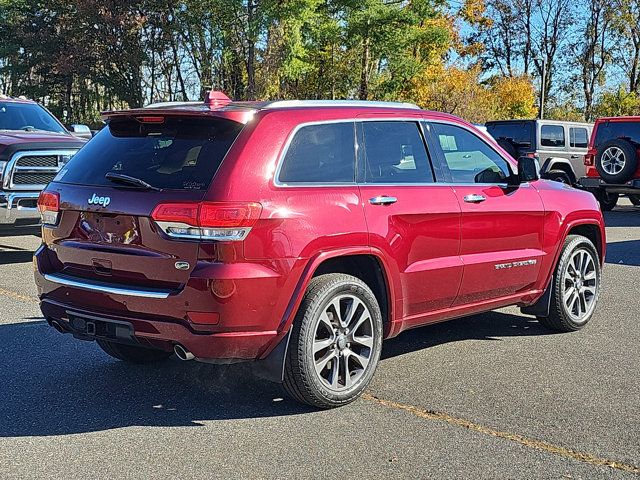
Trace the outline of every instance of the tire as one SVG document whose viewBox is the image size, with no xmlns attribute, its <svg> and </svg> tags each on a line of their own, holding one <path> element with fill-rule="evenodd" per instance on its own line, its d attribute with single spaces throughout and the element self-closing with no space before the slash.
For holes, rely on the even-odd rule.
<svg viewBox="0 0 640 480">
<path fill-rule="evenodd" d="M 314 278 L 307 289 L 292 326 L 292 332 L 285 362 L 284 387 L 291 396 L 301 402 L 320 408 L 334 408 L 352 402 L 365 390 L 374 374 L 381 352 L 383 329 L 382 315 L 377 300 L 368 286 L 358 278 L 344 274 L 326 274 Z M 335 305 L 339 305 L 340 311 L 337 320 Z M 349 314 L 355 306 L 356 310 L 349 321 Z M 346 365 L 348 374 L 344 374 Z"/>
<path fill-rule="evenodd" d="M 566 184 L 567 185 L 572 185 L 571 179 L 567 173 L 561 170 L 551 170 L 544 175 L 544 178 L 550 180 Z"/>
<path fill-rule="evenodd" d="M 538 321 L 548 329 L 559 332 L 567 332 L 579 330 L 585 326 L 593 316 L 600 293 L 601 285 L 601 272 L 598 254 L 595 247 L 591 241 L 585 237 L 578 235 L 569 235 L 565 241 L 551 284 L 552 288 L 549 317 L 538 317 Z"/>
<path fill-rule="evenodd" d="M 504 150 L 513 158 L 517 161 L 517 155 L 518 155 L 516 147 L 514 146 L 512 142 L 504 138 L 500 138 L 496 140 L 496 143 Z"/>
<path fill-rule="evenodd" d="M 626 140 L 616 139 L 604 143 L 599 149 L 595 158 L 596 169 L 600 175 L 607 183 L 620 184 L 625 182 L 632 178 L 637 168 L 638 162 L 636 147 Z"/>
<path fill-rule="evenodd" d="M 140 364 L 152 363 L 164 360 L 171 356 L 173 352 L 167 352 L 163 350 L 154 349 L 123 344 L 101 339 L 97 339 L 96 342 L 105 353 L 115 358 L 129 363 Z"/>
<path fill-rule="evenodd" d="M 617 204 L 619 198 L 619 194 L 615 193 L 610 193 L 603 190 L 596 195 L 596 198 L 599 204 L 602 211 L 604 212 L 611 211 Z"/>
<path fill-rule="evenodd" d="M 631 202 L 634 206 L 640 206 L 640 194 L 638 195 L 628 195 L 628 197 Z"/>
</svg>

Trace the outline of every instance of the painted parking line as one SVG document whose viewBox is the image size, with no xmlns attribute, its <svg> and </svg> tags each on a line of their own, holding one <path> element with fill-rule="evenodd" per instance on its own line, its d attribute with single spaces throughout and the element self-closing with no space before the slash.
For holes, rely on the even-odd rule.
<svg viewBox="0 0 640 480">
<path fill-rule="evenodd" d="M 367 401 L 389 408 L 403 411 L 423 419 L 443 422 L 490 436 L 505 439 L 517 443 L 526 447 L 546 452 L 554 455 L 579 461 L 594 466 L 604 466 L 629 473 L 640 474 L 640 467 L 591 454 L 570 449 L 541 440 L 532 439 L 524 436 L 491 428 L 459 417 L 455 417 L 443 412 L 431 411 L 412 405 L 384 399 L 375 396 L 369 393 L 365 393 L 362 398 Z"/>
<path fill-rule="evenodd" d="M 39 304 L 37 297 L 25 295 L 9 290 L 0 287 L 0 296 L 24 302 Z"/>
</svg>

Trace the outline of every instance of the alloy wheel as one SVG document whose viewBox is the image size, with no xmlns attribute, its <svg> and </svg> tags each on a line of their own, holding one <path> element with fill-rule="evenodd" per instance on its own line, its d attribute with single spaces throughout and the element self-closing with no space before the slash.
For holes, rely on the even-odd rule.
<svg viewBox="0 0 640 480">
<path fill-rule="evenodd" d="M 596 267 L 596 261 L 588 250 L 580 248 L 573 252 L 569 261 L 563 277 L 563 301 L 566 311 L 573 321 L 579 323 L 585 320 L 591 313 L 595 305 L 598 283 L 599 280 Z"/>
<path fill-rule="evenodd" d="M 623 151 L 618 147 L 612 146 L 603 152 L 601 160 L 602 169 L 609 175 L 615 175 L 619 173 L 624 168 L 626 161 L 625 155 Z"/>
<path fill-rule="evenodd" d="M 354 295 L 347 294 L 337 296 L 326 306 L 320 316 L 315 329 L 313 344 L 313 350 L 315 369 L 317 375 L 326 387 L 335 391 L 341 391 L 349 389 L 356 385 L 367 369 L 373 352 L 374 340 L 374 330 L 370 312 L 364 302 Z"/>
</svg>

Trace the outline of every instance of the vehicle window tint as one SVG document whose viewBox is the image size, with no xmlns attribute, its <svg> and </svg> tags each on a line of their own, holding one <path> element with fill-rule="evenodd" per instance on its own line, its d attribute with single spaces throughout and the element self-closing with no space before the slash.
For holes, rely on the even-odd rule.
<svg viewBox="0 0 640 480">
<path fill-rule="evenodd" d="M 640 122 L 636 121 L 623 121 L 619 122 L 605 122 L 598 125 L 594 142 L 596 148 L 608 141 L 614 139 L 626 139 L 636 143 L 640 143 Z"/>
<path fill-rule="evenodd" d="M 582 128 L 572 127 L 570 130 L 570 146 L 573 148 L 588 148 L 588 132 L 586 128 Z"/>
<path fill-rule="evenodd" d="M 430 183 L 434 180 L 423 139 L 419 129 L 419 125 L 415 122 L 393 121 L 371 121 L 362 123 L 365 147 L 364 170 L 365 183 Z"/>
<path fill-rule="evenodd" d="M 161 124 L 146 124 L 130 119 L 114 119 L 77 153 L 56 177 L 56 181 L 67 183 L 90 185 L 115 185 L 104 176 L 112 172 L 137 178 L 158 188 L 184 190 L 206 190 L 231 145 L 244 126 L 240 123 L 221 119 L 168 118 Z"/>
<path fill-rule="evenodd" d="M 510 175 L 509 163 L 478 136 L 466 129 L 458 126 L 433 122 L 431 125 L 437 144 L 441 148 L 444 159 L 451 176 L 451 181 L 455 183 L 503 183 Z"/>
<path fill-rule="evenodd" d="M 493 138 L 497 140 L 501 139 L 508 140 L 515 145 L 522 147 L 531 147 L 532 143 L 533 132 L 532 128 L 534 124 L 532 121 L 526 122 L 511 122 L 497 123 L 487 122 L 486 127 L 488 132 Z"/>
<path fill-rule="evenodd" d="M 279 181 L 287 184 L 296 183 L 343 183 L 355 181 L 355 153 L 354 142 L 355 138 L 353 121 L 343 123 L 333 123 L 304 126 L 297 131 L 291 141 L 284 157 L 279 176 Z"/>
<path fill-rule="evenodd" d="M 564 127 L 560 125 L 542 125 L 541 130 L 541 145 L 549 147 L 565 147 L 565 140 Z"/>
<path fill-rule="evenodd" d="M 47 110 L 36 104 L 28 103 L 0 102 L 0 130 L 42 130 L 60 133 L 66 132 L 62 126 Z"/>
</svg>

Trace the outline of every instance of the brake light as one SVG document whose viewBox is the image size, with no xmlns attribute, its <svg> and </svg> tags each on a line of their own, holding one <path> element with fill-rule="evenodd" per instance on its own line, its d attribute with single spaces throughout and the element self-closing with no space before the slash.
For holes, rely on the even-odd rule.
<svg viewBox="0 0 640 480">
<path fill-rule="evenodd" d="M 593 166 L 595 161 L 595 155 L 592 153 L 586 153 L 583 160 L 584 165 L 589 166 Z"/>
<path fill-rule="evenodd" d="M 56 225 L 58 220 L 59 212 L 59 194 L 56 192 L 52 192 L 42 191 L 39 196 L 37 204 L 38 205 L 38 209 L 41 215 L 42 224 L 47 225 Z"/>
<path fill-rule="evenodd" d="M 166 234 L 175 238 L 227 241 L 233 241 L 244 240 L 259 218 L 263 207 L 258 203 L 230 202 L 211 202 L 189 203 L 164 203 L 157 206 L 150 216 Z"/>
<path fill-rule="evenodd" d="M 160 124 L 164 123 L 165 119 L 163 116 L 140 116 L 135 119 L 142 123 L 153 124 Z"/>
</svg>

